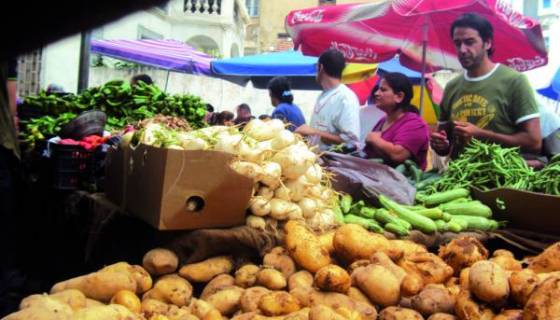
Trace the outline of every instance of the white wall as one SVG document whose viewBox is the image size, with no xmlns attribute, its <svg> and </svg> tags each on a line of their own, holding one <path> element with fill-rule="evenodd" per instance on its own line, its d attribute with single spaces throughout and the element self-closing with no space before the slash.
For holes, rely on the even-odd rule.
<svg viewBox="0 0 560 320">
<path fill-rule="evenodd" d="M 75 93 L 77 90 L 77 85 L 79 66 L 80 42 L 80 35 L 78 34 L 64 39 L 49 45 L 43 49 L 42 59 L 41 82 L 41 88 L 44 89 L 50 84 L 54 83 L 62 86 L 66 91 Z"/>
<path fill-rule="evenodd" d="M 224 80 L 208 77 L 171 72 L 170 71 L 167 92 L 174 93 L 190 93 L 201 97 L 205 102 L 210 103 L 219 111 L 227 110 L 234 111 L 236 106 L 242 103 L 246 103 L 251 107 L 253 115 L 270 114 L 273 110 L 267 90 L 255 89 L 249 83 L 245 88 Z M 101 85 L 110 80 L 121 79 L 129 80 L 134 74 L 141 73 L 145 73 L 149 74 L 157 85 L 163 89 L 166 83 L 167 71 L 148 68 L 133 70 L 117 70 L 109 68 L 90 68 L 90 86 L 94 86 Z M 307 121 L 309 121 L 315 101 L 321 91 L 293 90 L 296 104 L 300 106 L 305 116 Z"/>
</svg>

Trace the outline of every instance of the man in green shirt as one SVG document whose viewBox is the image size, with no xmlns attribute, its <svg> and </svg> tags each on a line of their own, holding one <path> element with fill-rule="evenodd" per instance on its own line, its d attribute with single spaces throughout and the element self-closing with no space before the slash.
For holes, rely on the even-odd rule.
<svg viewBox="0 0 560 320">
<path fill-rule="evenodd" d="M 459 60 L 466 72 L 453 80 L 446 86 L 441 104 L 441 111 L 438 131 L 431 134 L 431 147 L 440 155 L 448 155 L 457 156 L 468 141 L 472 138 L 493 142 L 509 147 L 516 146 L 529 153 L 539 153 L 541 149 L 540 123 L 538 106 L 535 100 L 534 94 L 525 76 L 505 66 L 492 62 L 490 58 L 493 51 L 493 30 L 491 24 L 484 18 L 475 14 L 465 14 L 453 22 L 451 33 Z"/>
</svg>

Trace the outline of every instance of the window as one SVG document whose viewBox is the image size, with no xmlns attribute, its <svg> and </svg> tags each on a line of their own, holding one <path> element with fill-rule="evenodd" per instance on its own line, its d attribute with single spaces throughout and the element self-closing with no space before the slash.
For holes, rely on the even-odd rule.
<svg viewBox="0 0 560 320">
<path fill-rule="evenodd" d="M 246 5 L 248 12 L 248 14 L 252 17 L 260 16 L 259 15 L 259 1 L 261 0 L 246 0 Z"/>
<path fill-rule="evenodd" d="M 551 0 L 542 0 L 542 8 L 545 9 L 550 9 L 551 7 Z"/>
<path fill-rule="evenodd" d="M 162 35 L 147 28 L 141 25 L 139 25 L 138 28 L 138 39 L 153 39 L 157 40 L 165 38 Z"/>
</svg>

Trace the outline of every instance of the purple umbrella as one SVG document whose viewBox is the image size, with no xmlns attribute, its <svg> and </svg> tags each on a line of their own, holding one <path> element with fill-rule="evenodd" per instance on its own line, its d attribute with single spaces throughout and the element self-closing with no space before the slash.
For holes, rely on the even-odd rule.
<svg viewBox="0 0 560 320">
<path fill-rule="evenodd" d="M 93 40 L 91 43 L 91 52 L 104 55 L 118 59 L 151 66 L 163 69 L 186 73 L 194 74 L 211 75 L 210 62 L 214 58 L 204 53 L 197 51 L 187 44 L 174 40 Z"/>
</svg>

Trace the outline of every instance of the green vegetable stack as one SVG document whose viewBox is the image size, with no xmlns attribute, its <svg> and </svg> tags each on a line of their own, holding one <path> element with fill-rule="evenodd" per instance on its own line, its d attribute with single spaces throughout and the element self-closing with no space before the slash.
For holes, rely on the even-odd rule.
<svg viewBox="0 0 560 320">
<path fill-rule="evenodd" d="M 491 219 L 492 213 L 490 208 L 478 201 L 471 200 L 469 190 L 462 188 L 459 188 L 426 196 L 421 196 L 417 198 L 418 205 L 411 206 L 401 205 L 382 195 L 378 196 L 382 208 L 374 208 L 366 205 L 362 200 L 354 202 L 351 196 L 345 195 L 341 198 L 339 204 L 343 222 L 359 224 L 374 232 L 382 233 L 387 231 L 399 236 L 407 236 L 411 230 L 418 230 L 428 234 L 436 232 L 457 232 L 478 230 L 483 231 L 491 231 L 497 229 L 500 224 L 496 221 Z"/>
<path fill-rule="evenodd" d="M 439 180 L 422 190 L 418 190 L 422 194 L 430 194 L 458 188 L 476 187 L 482 190 L 488 190 L 501 187 L 560 195 L 560 181 L 558 177 L 560 173 L 560 156 L 554 157 L 542 171 L 535 171 L 529 167 L 519 152 L 519 148 L 504 148 L 496 144 L 489 144 L 476 140 L 472 140 L 471 144 L 465 148 L 460 157 L 450 162 L 448 167 Z"/>
<path fill-rule="evenodd" d="M 148 85 L 142 82 L 135 86 L 131 86 L 127 81 L 115 80 L 98 87 L 91 88 L 78 95 L 69 94 L 62 96 L 54 94 L 48 95 L 43 91 L 37 96 L 26 97 L 24 103 L 29 108 L 41 112 L 47 116 L 22 122 L 22 137 L 32 148 L 36 141 L 50 135 L 56 135 L 62 126 L 83 111 L 95 109 L 103 111 L 108 115 L 107 125 L 108 129 L 119 129 L 129 124 L 160 114 L 185 118 L 192 128 L 200 128 L 205 126 L 204 117 L 206 113 L 206 105 L 199 97 L 191 95 L 170 95 L 162 91 L 156 85 Z"/>
</svg>

